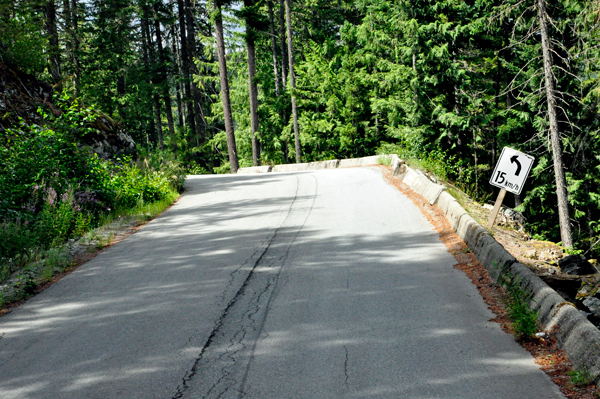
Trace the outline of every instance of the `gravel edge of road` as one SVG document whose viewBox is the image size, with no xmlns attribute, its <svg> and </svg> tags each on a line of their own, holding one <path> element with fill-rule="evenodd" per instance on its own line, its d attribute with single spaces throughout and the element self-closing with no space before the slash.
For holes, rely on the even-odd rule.
<svg viewBox="0 0 600 399">
<path fill-rule="evenodd" d="M 387 157 L 392 169 L 392 173 L 425 199 L 432 205 L 436 205 L 440 208 L 455 232 L 473 252 L 478 260 L 488 271 L 495 281 L 501 276 L 505 274 L 533 296 L 529 306 L 536 311 L 547 332 L 552 332 L 558 348 L 563 350 L 576 368 L 585 370 L 596 377 L 596 382 L 600 381 L 600 331 L 571 303 L 564 300 L 560 295 L 513 256 L 485 229 L 473 219 L 457 200 L 446 191 L 444 186 L 434 183 L 417 170 L 411 169 L 395 155 L 386 155 L 342 160 L 335 160 L 298 164 L 278 165 L 274 167 L 250 168 L 241 168 L 237 173 L 261 173 L 302 171 L 374 165 L 380 164 L 383 157 Z"/>
</svg>

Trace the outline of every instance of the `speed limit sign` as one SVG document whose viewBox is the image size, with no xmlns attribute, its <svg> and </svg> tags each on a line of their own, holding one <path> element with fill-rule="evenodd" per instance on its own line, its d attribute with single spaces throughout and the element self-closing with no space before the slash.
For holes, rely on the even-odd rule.
<svg viewBox="0 0 600 399">
<path fill-rule="evenodd" d="M 504 147 L 490 180 L 490 184 L 517 195 L 521 193 L 523 187 L 526 179 L 535 160 L 534 157 L 508 147 Z"/>
<path fill-rule="evenodd" d="M 517 195 L 521 194 L 525 181 L 528 176 L 535 159 L 534 157 L 508 147 L 504 147 L 490 180 L 490 184 L 501 188 L 498 197 L 489 217 L 486 227 L 491 231 L 507 191 Z"/>
</svg>

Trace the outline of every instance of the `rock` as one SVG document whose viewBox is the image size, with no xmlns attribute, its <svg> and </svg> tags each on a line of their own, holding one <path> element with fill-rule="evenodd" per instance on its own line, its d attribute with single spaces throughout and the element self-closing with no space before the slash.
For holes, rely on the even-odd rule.
<svg viewBox="0 0 600 399">
<path fill-rule="evenodd" d="M 580 255 L 570 255 L 563 258 L 558 261 L 559 266 L 562 272 L 571 275 L 584 275 L 595 274 L 598 272 L 594 266 L 586 260 L 586 258 Z"/>
<path fill-rule="evenodd" d="M 484 203 L 483 208 L 491 211 L 492 209 L 493 211 L 493 206 L 489 204 L 485 204 Z"/>
<path fill-rule="evenodd" d="M 562 275 L 541 274 L 537 275 L 560 295 L 564 298 L 569 301 L 573 301 L 577 296 L 580 288 L 582 284 L 582 277 L 578 276 Z"/>
<path fill-rule="evenodd" d="M 587 298 L 583 300 L 583 304 L 587 307 L 594 316 L 600 317 L 600 299 L 599 299 L 594 296 Z"/>
<path fill-rule="evenodd" d="M 530 259 L 538 259 L 538 255 L 536 250 L 535 249 L 532 249 L 525 251 L 523 254 L 524 257 Z"/>
<path fill-rule="evenodd" d="M 587 284 L 584 283 L 580 289 L 579 290 L 576 297 L 577 299 L 581 299 L 589 297 L 597 292 L 598 288 L 598 287 L 593 285 Z"/>
<path fill-rule="evenodd" d="M 502 207 L 499 213 L 498 218 L 498 224 L 506 226 L 519 231 L 524 232 L 523 223 L 524 225 L 525 219 L 521 213 L 510 208 Z"/>
<path fill-rule="evenodd" d="M 519 212 L 513 209 L 507 208 L 505 208 L 503 213 L 512 223 L 519 224 L 523 224 L 525 221 L 525 219 L 521 212 Z"/>
<path fill-rule="evenodd" d="M 557 259 L 557 256 L 553 253 L 550 251 L 541 251 L 539 258 L 540 260 L 548 262 L 553 261 Z"/>
<path fill-rule="evenodd" d="M 549 265 L 551 266 L 546 266 L 546 269 L 549 274 L 554 275 L 559 275 L 560 273 L 560 269 L 557 267 L 553 266 Z"/>
<path fill-rule="evenodd" d="M 60 116 L 62 112 L 52 101 L 54 90 L 50 84 L 39 80 L 0 59 L 0 137 L 6 129 L 13 129 L 21 124 L 43 126 L 50 123 L 37 112 L 40 107 L 56 117 Z M 100 157 L 106 159 L 111 159 L 126 155 L 136 155 L 136 145 L 133 139 L 125 130 L 122 124 L 99 112 L 93 110 L 93 121 L 86 122 L 86 129 L 82 129 L 76 139 L 80 146 L 87 146 Z"/>
<path fill-rule="evenodd" d="M 89 146 L 98 156 L 105 159 L 116 158 L 123 155 L 135 155 L 136 151 L 136 146 L 134 141 L 128 133 L 124 129 L 121 124 L 102 114 L 98 114 L 95 120 L 91 124 L 93 131 L 89 132 L 85 135 L 79 138 L 82 144 Z"/>
</svg>

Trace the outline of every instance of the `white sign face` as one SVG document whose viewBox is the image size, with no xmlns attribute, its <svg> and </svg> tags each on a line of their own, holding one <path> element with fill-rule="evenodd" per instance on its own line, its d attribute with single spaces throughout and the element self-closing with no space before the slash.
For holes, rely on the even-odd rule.
<svg viewBox="0 0 600 399">
<path fill-rule="evenodd" d="M 489 183 L 507 191 L 519 195 L 521 192 L 526 179 L 536 158 L 508 147 L 504 147 L 500 157 L 496 165 L 492 176 Z"/>
</svg>

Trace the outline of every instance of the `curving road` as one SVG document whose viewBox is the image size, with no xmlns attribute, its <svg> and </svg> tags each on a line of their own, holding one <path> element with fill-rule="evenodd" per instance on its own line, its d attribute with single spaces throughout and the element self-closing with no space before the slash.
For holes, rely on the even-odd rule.
<svg viewBox="0 0 600 399">
<path fill-rule="evenodd" d="M 533 359 L 492 321 L 492 315 L 467 277 L 452 266 L 456 263 L 439 239 L 437 233 L 412 202 L 383 180 L 379 169 L 355 168 L 324 171 L 257 175 L 189 176 L 184 197 L 173 207 L 126 240 L 115 245 L 0 320 L 0 398 L 386 398 L 562 398 L 550 379 L 535 366 Z"/>
</svg>

